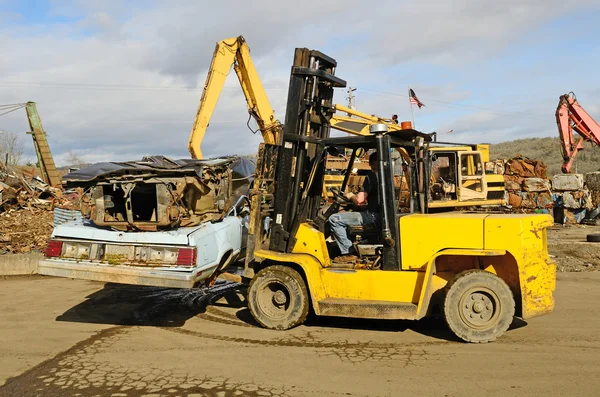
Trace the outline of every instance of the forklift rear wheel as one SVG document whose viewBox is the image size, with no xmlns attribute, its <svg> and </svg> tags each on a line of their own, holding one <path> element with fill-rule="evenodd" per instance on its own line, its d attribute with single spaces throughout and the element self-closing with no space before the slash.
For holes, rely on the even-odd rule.
<svg viewBox="0 0 600 397">
<path fill-rule="evenodd" d="M 515 304 L 512 292 L 506 283 L 499 277 L 489 272 L 481 270 L 468 270 L 457 275 L 446 285 L 446 294 L 444 302 L 444 312 L 446 321 L 449 327 L 457 337 L 467 342 L 478 343 L 490 342 L 501 336 L 509 327 L 513 320 L 515 309 Z"/>
<path fill-rule="evenodd" d="M 308 291 L 302 276 L 296 271 L 288 266 L 274 265 L 260 270 L 250 284 L 248 292 L 248 307 L 255 320 L 262 326 L 269 329 L 287 330 L 303 323 L 307 316 L 309 309 L 309 302 Z"/>
</svg>

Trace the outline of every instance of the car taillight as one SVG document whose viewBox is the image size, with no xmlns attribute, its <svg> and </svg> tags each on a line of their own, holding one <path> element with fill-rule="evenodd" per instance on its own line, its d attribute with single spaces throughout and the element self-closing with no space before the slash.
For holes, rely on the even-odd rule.
<svg viewBox="0 0 600 397">
<path fill-rule="evenodd" d="M 197 248 L 179 248 L 178 251 L 177 261 L 177 265 L 186 266 L 195 266 L 196 264 L 197 252 Z"/>
<path fill-rule="evenodd" d="M 60 256 L 62 252 L 63 242 L 58 240 L 49 240 L 47 243 L 45 250 L 44 248 L 44 253 L 45 257 L 58 257 Z"/>
</svg>

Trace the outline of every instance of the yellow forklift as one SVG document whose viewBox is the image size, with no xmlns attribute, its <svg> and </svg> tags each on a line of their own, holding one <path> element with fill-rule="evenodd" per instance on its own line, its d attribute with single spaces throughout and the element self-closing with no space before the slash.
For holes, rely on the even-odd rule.
<svg viewBox="0 0 600 397">
<path fill-rule="evenodd" d="M 284 330 L 302 324 L 311 309 L 315 315 L 380 319 L 421 319 L 439 311 L 458 338 L 470 342 L 492 342 L 507 330 L 516 315 L 526 319 L 549 313 L 554 309 L 555 265 L 548 256 L 546 230 L 553 222 L 549 215 L 514 215 L 460 212 L 429 214 L 432 152 L 429 148 L 431 136 L 412 129 L 389 132 L 385 124 L 372 124 L 369 135 L 334 138 L 329 137 L 331 118 L 335 111 L 333 100 L 334 88 L 344 87 L 347 83 L 335 75 L 336 60 L 320 52 L 299 47 L 295 53 L 290 80 L 285 121 L 282 132 L 275 141 L 260 145 L 251 199 L 252 203 L 247 254 L 244 275 L 249 280 L 248 303 L 251 314 L 264 328 Z M 373 236 L 367 240 L 368 230 L 359 231 L 355 244 L 359 257 L 351 263 L 335 263 L 330 257 L 327 244 L 329 216 L 341 210 L 344 198 L 340 193 L 332 206 L 321 207 L 326 154 L 334 155 L 344 148 L 352 152 L 341 190 L 346 186 L 355 158 L 365 151 L 376 150 L 380 153 L 377 163 L 381 221 Z M 400 211 L 394 188 L 390 154 L 392 150 L 402 151 L 410 183 L 410 213 Z M 478 176 L 477 164 L 472 157 L 464 162 L 459 157 L 457 165 Z"/>
</svg>

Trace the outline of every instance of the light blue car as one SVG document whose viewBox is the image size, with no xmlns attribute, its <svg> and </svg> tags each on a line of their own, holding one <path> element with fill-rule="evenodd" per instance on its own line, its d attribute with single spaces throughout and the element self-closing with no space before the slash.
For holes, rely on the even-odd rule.
<svg viewBox="0 0 600 397">
<path fill-rule="evenodd" d="M 207 222 L 195 227 L 184 227 L 169 231 L 149 232 L 127 232 L 106 230 L 81 224 L 68 223 L 56 226 L 45 250 L 45 258 L 39 262 L 39 274 L 63 277 L 118 283 L 183 288 L 191 288 L 217 274 L 239 258 L 243 248 L 242 244 L 244 232 L 243 219 L 240 215 L 233 213 L 218 222 Z"/>
<path fill-rule="evenodd" d="M 128 284 L 183 288 L 191 288 L 203 283 L 209 284 L 221 272 L 243 255 L 247 231 L 245 225 L 249 210 L 247 195 L 253 173 L 253 164 L 236 157 L 202 160 L 173 161 L 161 158 L 146 158 L 139 162 L 115 163 L 101 163 L 62 177 L 69 187 L 80 187 L 86 190 L 82 204 L 83 220 L 59 224 L 55 228 L 44 252 L 45 258 L 39 262 L 39 273 L 45 275 Z"/>
</svg>

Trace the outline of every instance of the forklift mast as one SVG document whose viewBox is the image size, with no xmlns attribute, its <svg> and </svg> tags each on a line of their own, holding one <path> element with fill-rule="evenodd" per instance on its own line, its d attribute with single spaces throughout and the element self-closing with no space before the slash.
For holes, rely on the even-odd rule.
<svg viewBox="0 0 600 397">
<path fill-rule="evenodd" d="M 254 251 L 265 248 L 280 252 L 290 252 L 293 246 L 291 239 L 300 223 L 308 219 L 313 219 L 319 210 L 322 188 L 325 160 L 323 145 L 308 144 L 311 138 L 329 138 L 331 116 L 336 111 L 332 101 L 334 88 L 345 87 L 347 82 L 335 76 L 336 60 L 320 52 L 303 48 L 296 48 L 290 78 L 284 129 L 282 139 L 274 144 L 266 142 L 259 145 L 254 182 L 251 194 L 251 212 L 249 221 L 244 276 L 249 278 L 253 277 Z"/>
<path fill-rule="evenodd" d="M 345 87 L 347 82 L 335 76 L 336 60 L 318 51 L 314 51 L 304 48 L 295 49 L 294 61 L 291 72 L 284 128 L 283 142 L 279 148 L 275 185 L 276 189 L 273 201 L 272 223 L 269 248 L 281 252 L 290 252 L 294 244 L 293 237 L 300 223 L 315 218 L 320 207 L 325 161 L 324 146 L 306 142 L 313 138 L 328 138 L 330 133 L 330 120 L 335 110 L 333 103 L 334 88 Z"/>
</svg>

